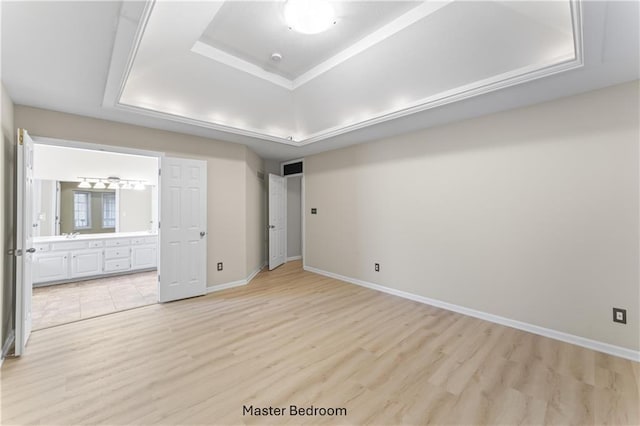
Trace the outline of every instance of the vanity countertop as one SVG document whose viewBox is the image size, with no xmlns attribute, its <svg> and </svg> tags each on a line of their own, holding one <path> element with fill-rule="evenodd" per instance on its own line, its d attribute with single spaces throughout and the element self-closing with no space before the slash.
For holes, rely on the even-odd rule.
<svg viewBox="0 0 640 426">
<path fill-rule="evenodd" d="M 71 238 L 67 236 L 50 236 L 34 237 L 33 242 L 36 243 L 43 243 L 67 241 L 89 240 L 102 239 L 124 238 L 157 236 L 157 233 L 152 233 L 148 231 L 141 231 L 139 232 L 126 232 L 112 233 L 90 234 L 83 234 L 77 235 Z"/>
</svg>

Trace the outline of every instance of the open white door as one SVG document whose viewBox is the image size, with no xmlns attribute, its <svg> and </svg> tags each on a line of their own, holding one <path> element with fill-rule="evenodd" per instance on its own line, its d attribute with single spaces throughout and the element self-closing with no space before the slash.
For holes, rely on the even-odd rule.
<svg viewBox="0 0 640 426">
<path fill-rule="evenodd" d="M 269 271 L 285 263 L 286 222 L 286 209 L 285 178 L 273 174 L 269 174 L 269 186 L 268 190 L 269 194 L 268 206 L 269 210 Z"/>
<path fill-rule="evenodd" d="M 160 188 L 160 259 L 158 272 L 160 277 L 159 298 L 160 302 L 167 302 L 206 294 L 207 250 L 207 205 L 206 180 L 207 165 L 205 161 L 163 157 L 161 161 Z"/>
<path fill-rule="evenodd" d="M 24 129 L 18 129 L 17 161 L 16 192 L 17 207 L 16 216 L 16 298 L 15 321 L 16 332 L 15 343 L 15 355 L 18 356 L 23 354 L 31 332 L 32 324 L 32 314 L 31 307 L 33 278 L 32 277 L 34 248 L 33 243 L 34 224 L 33 219 L 33 158 L 34 146 L 33 141 Z"/>
</svg>

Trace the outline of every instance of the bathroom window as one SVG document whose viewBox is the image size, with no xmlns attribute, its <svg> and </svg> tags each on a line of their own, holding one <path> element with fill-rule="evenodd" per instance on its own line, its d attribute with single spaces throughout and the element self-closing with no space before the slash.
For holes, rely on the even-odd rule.
<svg viewBox="0 0 640 426">
<path fill-rule="evenodd" d="M 91 228 L 91 221 L 90 202 L 91 196 L 90 192 L 78 191 L 74 191 L 73 195 L 74 205 L 74 229 L 78 230 L 83 229 L 87 229 Z"/>
<path fill-rule="evenodd" d="M 115 193 L 102 193 L 102 222 L 103 220 L 102 228 L 115 228 L 116 222 L 116 204 Z"/>
</svg>

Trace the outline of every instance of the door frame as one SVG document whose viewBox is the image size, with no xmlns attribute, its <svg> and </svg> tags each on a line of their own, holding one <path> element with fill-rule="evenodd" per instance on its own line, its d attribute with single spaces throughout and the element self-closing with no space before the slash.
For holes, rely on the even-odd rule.
<svg viewBox="0 0 640 426">
<path fill-rule="evenodd" d="M 300 186 L 300 196 L 301 204 L 300 206 L 301 230 L 300 234 L 301 238 L 301 258 L 304 265 L 304 261 L 305 237 L 304 233 L 305 225 L 305 199 L 304 201 L 305 190 L 304 186 L 305 184 L 305 180 L 304 173 L 295 174 L 286 176 L 282 176 L 285 178 L 285 196 L 286 200 L 285 211 L 285 221 L 287 225 L 285 228 L 285 259 L 289 259 L 288 252 L 288 180 L 290 178 L 301 177 Z"/>
<path fill-rule="evenodd" d="M 146 150 L 124 147 L 69 140 L 29 135 L 35 144 L 65 147 L 107 152 L 154 157 L 158 159 L 158 169 L 160 171 L 161 159 L 166 156 L 164 152 Z M 158 246 L 157 251 L 157 257 L 160 258 L 161 232 L 158 232 L 157 241 Z M 22 292 L 21 285 L 16 285 L 16 293 L 20 292 L 20 295 L 16 294 L 16 297 L 22 297 Z M 159 216 L 162 199 L 159 196 L 157 202 L 158 216 Z M 157 279 L 158 297 L 158 304 L 159 302 L 160 283 Z M 160 179 L 158 179 L 157 186 L 160 191 Z M 15 320 L 23 321 L 25 319 L 21 317 Z M 24 313 L 21 309 L 20 316 Z M 33 288 L 30 290 L 33 292 Z"/>
<path fill-rule="evenodd" d="M 301 254 L 303 267 L 306 266 L 305 259 L 306 259 L 305 246 L 306 221 L 305 216 L 305 189 L 304 158 L 305 157 L 286 161 L 280 163 L 280 175 L 285 178 L 285 195 L 288 194 L 287 189 L 287 178 L 301 176 L 301 250 Z M 300 162 L 303 164 L 303 172 L 284 176 L 284 166 L 290 164 L 297 163 Z M 287 245 L 287 236 L 288 228 L 286 225 L 285 230 L 285 264 L 287 256 L 286 256 L 288 248 Z M 285 223 L 287 223 L 287 212 L 285 208 Z"/>
</svg>

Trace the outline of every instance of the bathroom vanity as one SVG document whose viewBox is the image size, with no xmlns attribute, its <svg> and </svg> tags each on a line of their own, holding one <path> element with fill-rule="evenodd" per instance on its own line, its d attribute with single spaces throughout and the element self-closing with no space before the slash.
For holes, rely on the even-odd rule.
<svg viewBox="0 0 640 426">
<path fill-rule="evenodd" d="M 90 234 L 72 236 L 58 236 L 38 237 L 34 238 L 34 258 L 33 279 L 34 285 L 46 285 L 102 277 L 107 275 L 127 273 L 155 269 L 157 265 L 157 234 L 152 234 L 148 232 L 132 232 L 128 233 Z"/>
</svg>

